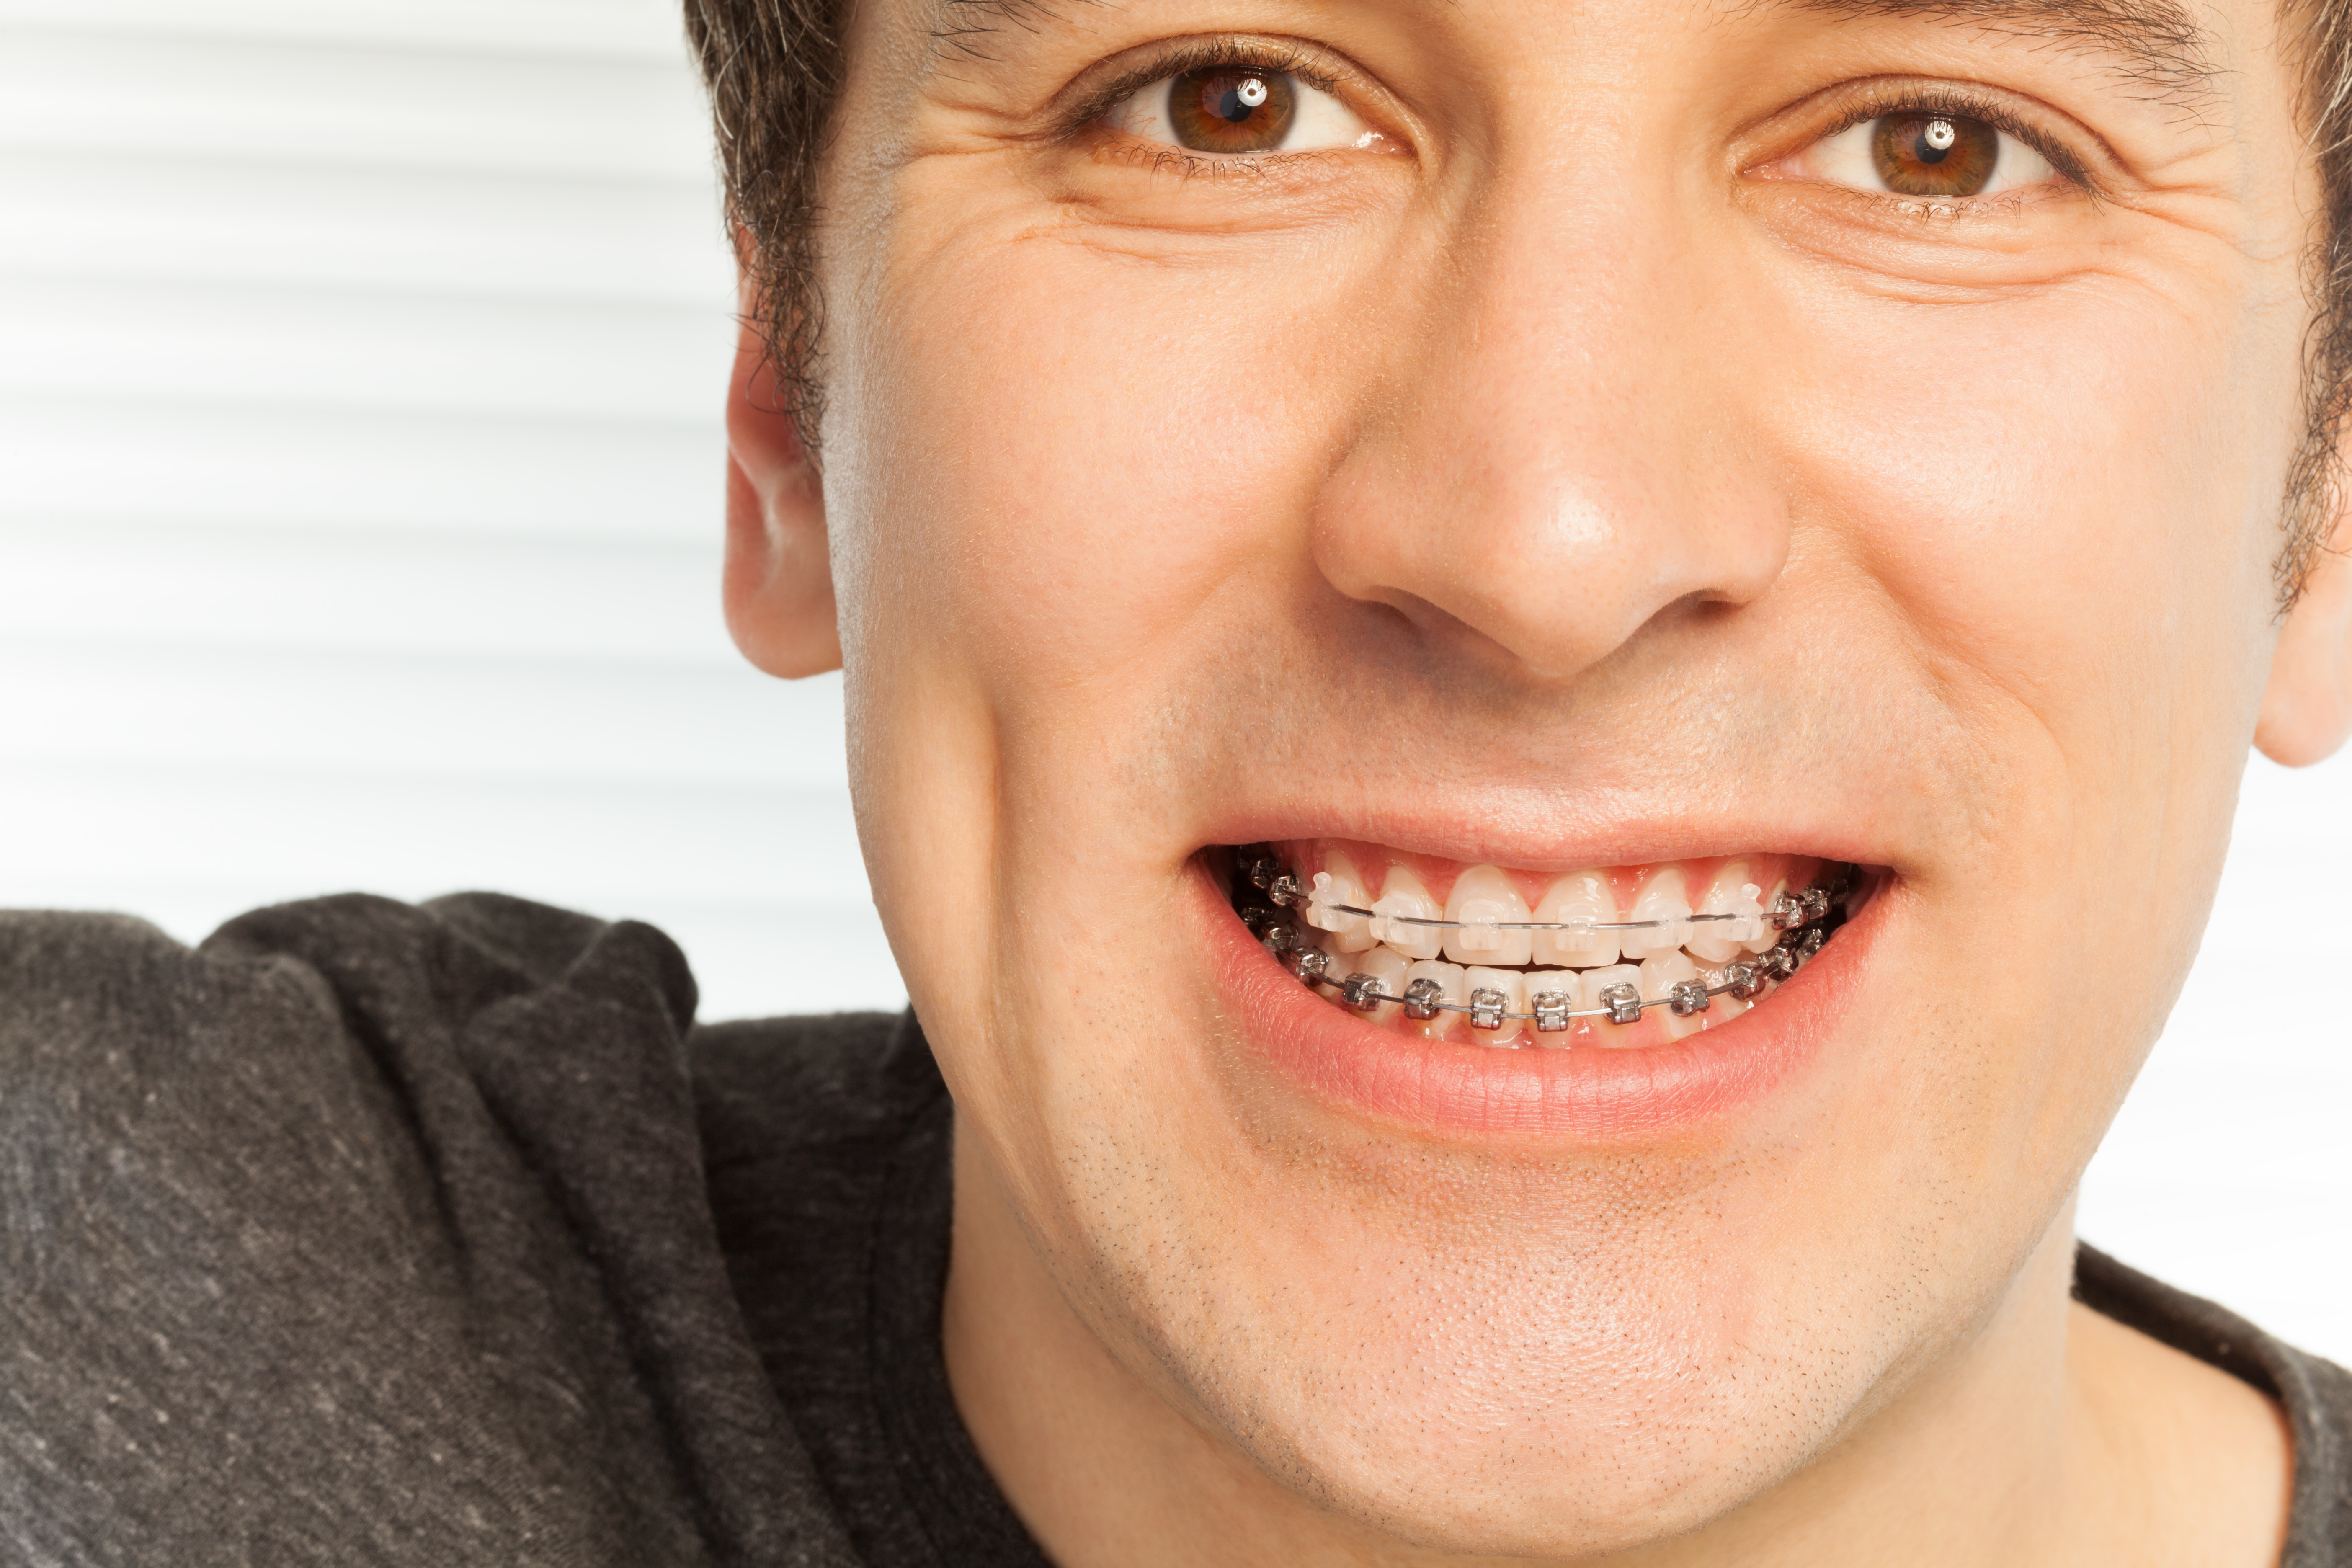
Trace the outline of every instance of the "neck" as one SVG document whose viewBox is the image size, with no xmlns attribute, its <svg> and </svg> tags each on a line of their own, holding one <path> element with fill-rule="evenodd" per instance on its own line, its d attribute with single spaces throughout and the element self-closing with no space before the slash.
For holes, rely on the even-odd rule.
<svg viewBox="0 0 2352 1568">
<path fill-rule="evenodd" d="M 1625 1568 L 1796 1568 L 1885 1563 L 2054 1565 L 2101 1560 L 2257 1568 L 2278 1562 L 2291 1469 L 2285 1426 L 2275 1406 L 2250 1386 L 2072 1303 L 2073 1234 L 2070 1203 L 1979 1332 L 1910 1378 L 1802 1466 L 1698 1531 L 1609 1556 Z M 1024 1233 L 1002 1184 L 967 1138 L 957 1139 L 952 1258 L 943 1314 L 944 1350 L 954 1395 L 981 1455 L 1028 1528 L 1060 1568 L 1160 1568 L 1206 1563 L 1263 1568 L 1431 1568 L 1506 1561 L 1428 1552 L 1319 1506 L 1265 1474 L 1237 1446 L 1187 1416 L 1117 1359 L 1073 1310 Z"/>
</svg>

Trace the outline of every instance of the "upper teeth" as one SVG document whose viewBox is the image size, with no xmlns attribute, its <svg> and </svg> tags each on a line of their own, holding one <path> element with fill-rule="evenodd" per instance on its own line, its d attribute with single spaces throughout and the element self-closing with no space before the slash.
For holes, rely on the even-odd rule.
<svg viewBox="0 0 2352 1568">
<path fill-rule="evenodd" d="M 1464 931 L 1475 944 L 1501 943 L 1495 932 L 1525 931 L 1582 935 L 1608 931 L 1657 931 L 1716 923 L 1725 926 L 1717 940 L 1746 942 L 1759 939 L 1767 927 L 1786 931 L 1827 911 L 1827 893 L 1817 888 L 1801 894 L 1780 892 L 1770 908 L 1712 910 L 1692 914 L 1675 894 L 1644 894 L 1635 911 L 1644 917 L 1627 921 L 1603 921 L 1582 917 L 1549 920 L 1486 918 L 1483 909 L 1465 921 L 1450 905 L 1448 917 L 1419 913 L 1417 906 L 1434 903 L 1416 881 L 1409 892 L 1387 892 L 1371 907 L 1344 900 L 1343 894 L 1361 892 L 1336 885 L 1332 873 L 1318 872 L 1312 889 L 1304 889 L 1286 872 L 1271 877 L 1265 885 L 1273 903 L 1287 907 L 1304 903 L 1306 921 L 1319 930 L 1351 936 L 1368 922 L 1373 942 L 1389 940 L 1391 931 L 1415 941 L 1412 933 L 1425 929 Z M 1746 902 L 1753 903 L 1758 889 L 1751 882 L 1743 889 Z M 1820 912 L 1809 912 L 1818 900 Z M 1527 962 L 1507 958 L 1489 962 Z"/>
<path fill-rule="evenodd" d="M 1777 889 L 1768 904 L 1741 860 L 1719 868 L 1697 911 L 1690 910 L 1681 870 L 1667 867 L 1651 875 L 1636 895 L 1631 919 L 1619 920 L 1605 878 L 1591 872 L 1559 879 L 1547 892 L 1534 919 L 1508 875 L 1490 865 L 1470 868 L 1459 875 L 1442 912 L 1418 877 L 1403 867 L 1392 868 L 1380 899 L 1369 901 L 1354 866 L 1334 853 L 1307 888 L 1266 856 L 1245 860 L 1251 880 L 1276 906 L 1291 908 L 1325 938 L 1317 947 L 1266 909 L 1244 914 L 1304 982 L 1339 985 L 1341 1001 L 1353 1007 L 1441 1028 L 1443 1013 L 1462 1014 L 1500 1045 L 1530 1022 L 1539 1034 L 1561 1031 L 1581 1017 L 1629 1023 L 1648 1008 L 1668 1007 L 1670 1033 L 1687 1032 L 1716 998 L 1728 996 L 1742 1007 L 1771 982 L 1787 978 L 1822 945 L 1832 900 L 1827 889 Z M 1580 968 L 1516 968 L 1531 963 L 1580 964 Z"/>
</svg>

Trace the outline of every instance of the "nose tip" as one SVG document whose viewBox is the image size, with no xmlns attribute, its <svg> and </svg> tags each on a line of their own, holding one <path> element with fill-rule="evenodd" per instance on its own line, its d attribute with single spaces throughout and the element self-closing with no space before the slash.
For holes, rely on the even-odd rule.
<svg viewBox="0 0 2352 1568">
<path fill-rule="evenodd" d="M 1765 596 L 1789 561 L 1788 481 L 1755 366 L 1775 363 L 1769 320 L 1743 308 L 1749 289 L 1734 252 L 1701 242 L 1667 187 L 1557 180 L 1549 165 L 1505 151 L 1479 185 L 1442 265 L 1392 276 L 1383 307 L 1412 321 L 1412 345 L 1354 387 L 1349 423 L 1315 498 L 1311 526 L 1317 569 L 1343 595 L 1391 607 L 1422 636 L 1540 683 L 1571 679 L 1656 627 L 1706 623 L 1694 607 L 1736 611 Z"/>
<path fill-rule="evenodd" d="M 1483 452 L 1460 445 L 1450 463 L 1424 451 L 1413 463 L 1411 444 L 1383 451 L 1360 447 L 1327 486 L 1318 504 L 1313 540 L 1318 570 L 1342 595 L 1394 610 L 1423 639 L 1538 682 L 1563 682 L 1606 659 L 1652 626 L 1683 620 L 1707 606 L 1745 606 L 1765 595 L 1788 561 L 1789 533 L 1783 509 L 1760 485 L 1642 460 L 1633 431 L 1564 442 L 1555 431 L 1535 450 Z M 1422 483 L 1405 482 L 1406 465 L 1420 469 Z"/>
</svg>

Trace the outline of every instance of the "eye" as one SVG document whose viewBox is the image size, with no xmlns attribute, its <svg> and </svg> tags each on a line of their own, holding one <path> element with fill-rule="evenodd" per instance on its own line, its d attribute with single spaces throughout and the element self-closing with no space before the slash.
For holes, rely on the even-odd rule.
<svg viewBox="0 0 2352 1568">
<path fill-rule="evenodd" d="M 1981 120 L 1930 111 L 1912 111 L 1888 115 L 1854 125 L 1811 146 L 1797 160 L 1804 174 L 1842 184 L 1906 197 L 1958 200 L 1991 195 L 2052 180 L 2056 173 L 2047 159 L 2018 138 Z"/>
<path fill-rule="evenodd" d="M 1291 74 L 1234 64 L 1211 64 L 1155 81 L 1116 104 L 1103 119 L 1111 128 L 1145 140 L 1204 153 L 1246 154 L 1372 145 L 1381 137 L 1334 96 Z"/>
</svg>

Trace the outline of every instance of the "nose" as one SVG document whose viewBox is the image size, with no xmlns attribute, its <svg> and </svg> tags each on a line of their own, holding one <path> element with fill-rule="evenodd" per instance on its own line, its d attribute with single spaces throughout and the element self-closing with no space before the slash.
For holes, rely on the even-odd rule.
<svg viewBox="0 0 2352 1568">
<path fill-rule="evenodd" d="M 1498 183 L 1479 199 L 1478 221 L 1454 226 L 1441 264 L 1401 269 L 1427 282 L 1382 306 L 1417 313 L 1419 350 L 1391 364 L 1357 405 L 1349 437 L 1317 497 L 1311 532 L 1317 568 L 1342 595 L 1394 609 L 1422 637 L 1529 680 L 1565 682 L 1656 627 L 1688 619 L 1696 606 L 1745 606 L 1762 596 L 1782 571 L 1790 549 L 1787 508 L 1770 481 L 1759 431 L 1740 412 L 1761 394 L 1743 337 L 1739 279 L 1721 276 L 1723 246 L 1690 231 L 1696 219 L 1672 210 L 1670 195 L 1636 204 L 1626 194 L 1547 195 L 1533 178 L 1517 194 Z"/>
</svg>

